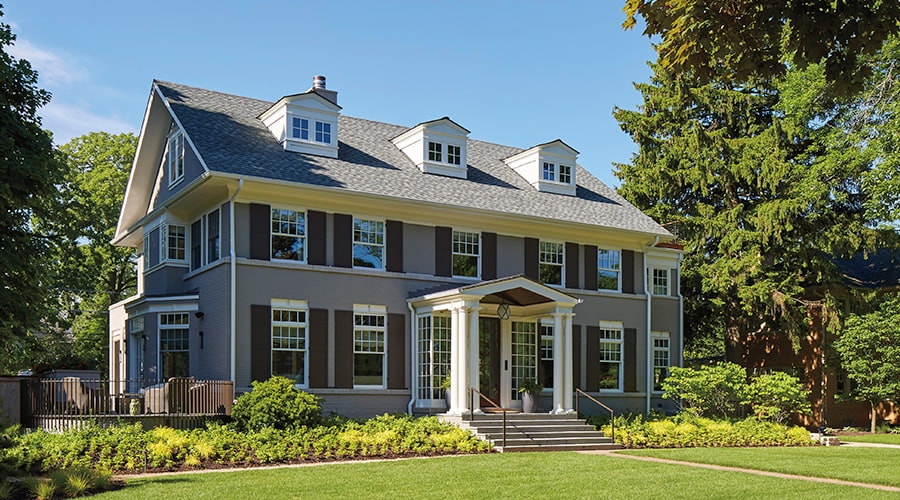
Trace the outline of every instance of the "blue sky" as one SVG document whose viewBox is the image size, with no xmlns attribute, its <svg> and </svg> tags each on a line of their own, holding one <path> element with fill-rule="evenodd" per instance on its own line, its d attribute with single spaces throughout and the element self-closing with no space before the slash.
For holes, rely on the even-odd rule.
<svg viewBox="0 0 900 500">
<path fill-rule="evenodd" d="M 634 110 L 641 100 L 631 83 L 649 80 L 647 62 L 655 57 L 649 40 L 637 30 L 623 31 L 622 0 L 568 2 L 502 1 L 293 1 L 79 1 L 21 0 L 5 4 L 2 21 L 12 25 L 18 40 L 10 53 L 29 60 L 40 73 L 40 84 L 53 93 L 53 101 L 41 111 L 44 127 L 54 132 L 57 144 L 92 131 L 139 132 L 151 82 L 155 78 L 271 101 L 310 88 L 313 74 L 326 75 L 328 88 L 337 91 L 344 115 L 409 126 L 446 115 L 471 131 L 470 138 L 524 148 L 559 138 L 580 152 L 579 163 L 608 184 L 615 185 L 612 162 L 627 162 L 636 148 L 610 115 L 615 106 Z"/>
</svg>

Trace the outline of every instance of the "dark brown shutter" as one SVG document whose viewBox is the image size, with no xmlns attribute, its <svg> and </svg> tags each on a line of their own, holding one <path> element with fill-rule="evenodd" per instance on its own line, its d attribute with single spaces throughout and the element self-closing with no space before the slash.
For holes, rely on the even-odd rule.
<svg viewBox="0 0 900 500">
<path fill-rule="evenodd" d="M 637 350 L 637 344 L 636 340 L 637 332 L 635 328 L 624 328 L 624 350 L 622 364 L 622 369 L 624 369 L 624 392 L 637 392 L 637 371 L 638 367 Z"/>
<path fill-rule="evenodd" d="M 353 311 L 343 311 L 337 310 L 335 316 L 335 388 L 353 388 L 353 327 L 354 315 Z"/>
<path fill-rule="evenodd" d="M 586 382 L 585 387 L 587 392 L 595 392 L 599 390 L 599 353 L 599 340 L 600 330 L 599 326 L 594 326 L 590 325 L 586 327 Z"/>
<path fill-rule="evenodd" d="M 448 277 L 452 275 L 452 228 L 439 226 L 435 228 L 435 275 Z"/>
<path fill-rule="evenodd" d="M 352 216 L 344 214 L 334 214 L 333 218 L 334 224 L 333 238 L 334 246 L 333 250 L 334 254 L 334 266 L 339 267 L 348 268 L 352 267 L 352 239 L 353 235 Z"/>
<path fill-rule="evenodd" d="M 251 203 L 249 207 L 250 247 L 250 258 L 260 260 L 271 260 L 270 248 L 271 214 L 271 209 L 270 205 Z"/>
<path fill-rule="evenodd" d="M 669 290 L 671 296 L 678 296 L 679 284 L 678 269 L 670 269 L 670 285 Z"/>
<path fill-rule="evenodd" d="M 582 364 L 581 353 L 581 325 L 572 325 L 572 342 L 573 356 L 572 354 L 573 366 L 571 367 L 572 373 L 572 377 L 574 388 L 583 389 L 583 384 L 581 378 L 581 368 Z"/>
<path fill-rule="evenodd" d="M 265 381 L 271 377 L 271 307 L 268 305 L 251 305 L 251 325 L 250 329 L 251 337 L 250 342 L 251 346 L 251 380 L 256 381 Z"/>
<path fill-rule="evenodd" d="M 579 288 L 579 245 L 576 243 L 565 242 L 565 270 L 566 274 L 565 279 L 565 286 L 568 288 Z"/>
<path fill-rule="evenodd" d="M 524 272 L 525 276 L 535 281 L 539 281 L 539 239 L 531 238 L 526 237 L 524 240 L 524 263 L 525 267 Z"/>
<path fill-rule="evenodd" d="M 629 250 L 624 250 L 621 252 L 622 278 L 622 292 L 631 294 L 635 293 L 634 257 L 634 252 Z"/>
<path fill-rule="evenodd" d="M 588 245 L 584 245 L 584 289 L 589 290 L 598 290 L 598 270 L 597 266 L 598 258 L 598 250 L 596 246 Z"/>
<path fill-rule="evenodd" d="M 159 227 L 157 227 L 150 232 L 150 254 L 148 257 L 149 266 L 152 267 L 160 263 L 160 259 L 161 231 Z"/>
<path fill-rule="evenodd" d="M 492 280 L 497 278 L 497 233 L 483 232 L 481 236 L 482 251 L 481 276 L 481 280 Z"/>
<path fill-rule="evenodd" d="M 327 239 L 326 235 L 327 229 L 327 216 L 325 212 L 309 210 L 307 215 L 308 219 L 307 231 L 308 245 L 308 253 L 307 258 L 309 264 L 318 265 L 325 265 L 327 262 Z"/>
<path fill-rule="evenodd" d="M 309 388 L 323 388 L 327 387 L 328 381 L 328 309 L 310 309 L 308 321 L 309 339 L 308 353 L 309 357 L 308 364 L 309 368 L 308 381 Z"/>
<path fill-rule="evenodd" d="M 403 272 L 403 223 L 399 221 L 386 220 L 386 265 L 385 270 L 395 272 Z"/>
<path fill-rule="evenodd" d="M 388 314 L 388 323 L 387 362 L 388 366 L 387 379 L 387 389 L 404 389 L 406 386 L 405 374 L 406 376 L 406 360 L 405 356 L 406 350 L 406 318 L 405 314 Z"/>
</svg>

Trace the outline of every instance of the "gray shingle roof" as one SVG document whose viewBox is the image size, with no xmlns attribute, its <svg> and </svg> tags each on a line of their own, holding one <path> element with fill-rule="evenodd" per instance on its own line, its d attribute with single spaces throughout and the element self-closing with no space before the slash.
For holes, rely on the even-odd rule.
<svg viewBox="0 0 900 500">
<path fill-rule="evenodd" d="M 210 170 L 243 176 L 275 179 L 405 199 L 615 228 L 669 237 L 668 232 L 584 169 L 577 166 L 577 192 L 575 197 L 539 192 L 501 160 L 524 150 L 470 139 L 467 144 L 468 178 L 459 179 L 422 173 L 390 140 L 409 128 L 341 115 L 339 121 L 339 154 L 337 159 L 285 151 L 257 117 L 274 103 L 167 82 L 155 81 Z"/>
</svg>

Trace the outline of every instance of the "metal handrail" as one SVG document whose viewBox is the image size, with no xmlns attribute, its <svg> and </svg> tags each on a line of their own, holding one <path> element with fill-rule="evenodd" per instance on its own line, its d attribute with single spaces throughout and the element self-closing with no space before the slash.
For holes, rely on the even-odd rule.
<svg viewBox="0 0 900 500">
<path fill-rule="evenodd" d="M 615 414 L 614 410 L 582 390 L 578 388 L 575 389 L 576 396 L 575 407 L 576 415 L 580 415 L 579 410 L 579 406 L 580 396 L 584 396 L 601 407 L 605 409 L 610 413 L 611 435 L 611 439 L 615 440 Z"/>
<path fill-rule="evenodd" d="M 470 407 L 469 422 L 474 421 L 475 407 L 474 396 L 476 393 L 501 412 L 503 416 L 502 423 L 502 446 L 505 447 L 507 438 L 507 412 L 516 412 L 519 410 L 503 408 L 479 391 L 473 387 L 469 387 Z"/>
</svg>

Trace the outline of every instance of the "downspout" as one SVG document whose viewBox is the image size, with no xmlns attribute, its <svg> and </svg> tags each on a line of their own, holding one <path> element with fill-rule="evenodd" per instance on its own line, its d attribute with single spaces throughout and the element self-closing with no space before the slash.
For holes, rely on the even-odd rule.
<svg viewBox="0 0 900 500">
<path fill-rule="evenodd" d="M 244 182 L 242 178 L 239 179 L 237 188 L 228 201 L 229 205 L 229 221 L 230 225 L 229 240 L 230 272 L 230 368 L 230 379 L 235 386 L 236 384 L 236 264 L 235 235 L 235 221 L 234 200 L 243 187 Z"/>
<path fill-rule="evenodd" d="M 652 340 L 651 332 L 652 326 L 652 296 L 648 270 L 649 268 L 645 253 L 644 270 L 644 283 L 646 302 L 646 356 L 645 360 L 646 372 L 645 403 L 645 415 L 650 416 L 651 400 L 651 394 L 653 386 L 653 363 Z M 653 242 L 648 245 L 648 249 L 654 247 L 659 241 L 660 237 L 656 236 Z"/>
<path fill-rule="evenodd" d="M 417 366 L 417 355 L 415 337 L 416 339 L 416 321 L 414 308 L 410 302 L 407 302 L 407 306 L 410 312 L 410 347 L 410 359 L 412 360 L 410 377 L 411 385 L 411 398 L 407 405 L 407 414 L 412 416 L 413 412 L 412 409 L 416 398 L 417 386 L 416 388 L 417 378 L 415 372 Z"/>
</svg>

